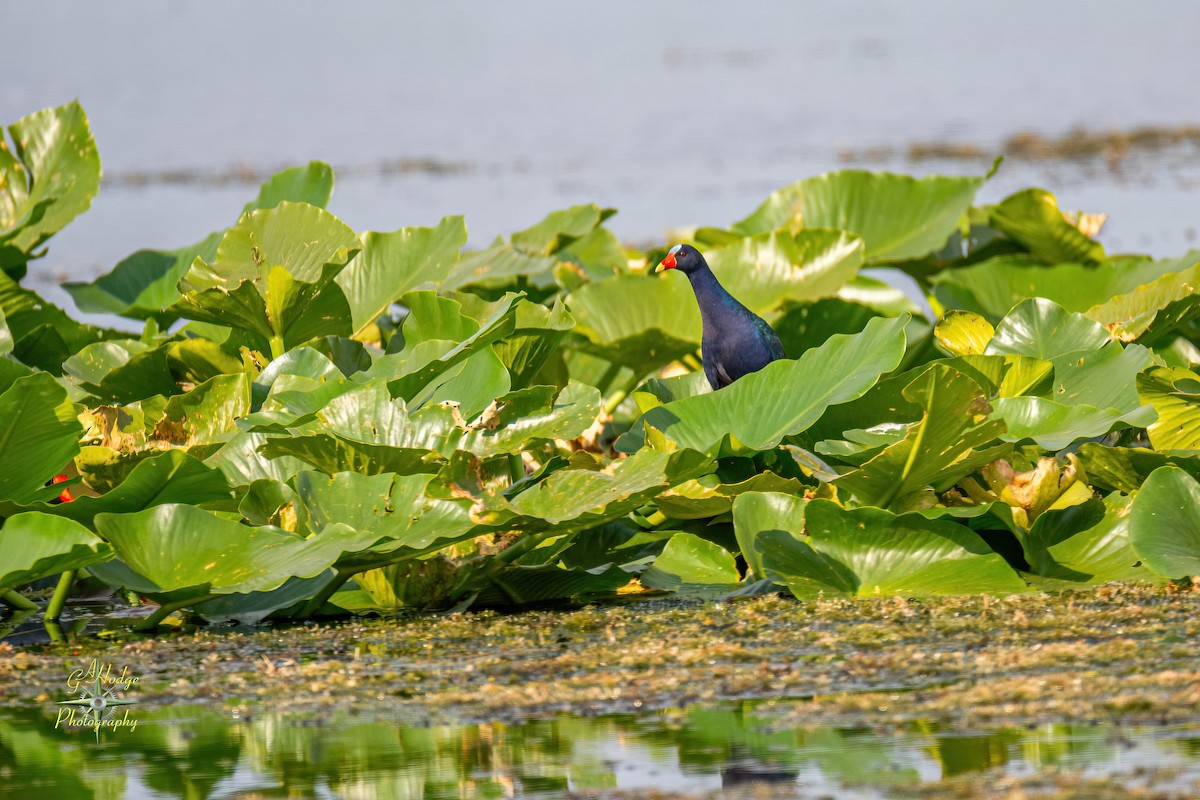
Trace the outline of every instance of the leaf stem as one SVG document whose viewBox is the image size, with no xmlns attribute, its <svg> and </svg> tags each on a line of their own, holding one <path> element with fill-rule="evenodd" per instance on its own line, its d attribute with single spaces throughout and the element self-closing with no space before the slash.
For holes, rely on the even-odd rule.
<svg viewBox="0 0 1200 800">
<path fill-rule="evenodd" d="M 10 590 L 0 595 L 0 599 L 14 609 L 22 611 L 37 611 L 37 605 L 14 590 Z"/>
<path fill-rule="evenodd" d="M 45 623 L 56 623 L 59 619 L 76 577 L 76 570 L 68 570 L 61 573 L 58 583 L 46 609 L 43 618 Z"/>
<path fill-rule="evenodd" d="M 282 335 L 273 335 L 269 341 L 272 358 L 274 360 L 282 357 L 286 351 Z"/>
<path fill-rule="evenodd" d="M 304 618 L 311 617 L 356 573 L 363 570 L 351 570 L 337 569 L 334 575 L 321 590 L 307 601 L 301 609 L 299 617 Z"/>
<path fill-rule="evenodd" d="M 202 596 L 160 605 L 156 611 L 132 626 L 133 630 L 151 630 L 169 615 L 186 607 L 198 605 L 218 597 L 217 593 L 210 593 Z"/>
</svg>

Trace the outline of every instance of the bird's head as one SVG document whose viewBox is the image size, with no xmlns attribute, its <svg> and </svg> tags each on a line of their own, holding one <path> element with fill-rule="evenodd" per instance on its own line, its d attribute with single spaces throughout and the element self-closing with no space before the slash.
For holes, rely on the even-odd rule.
<svg viewBox="0 0 1200 800">
<path fill-rule="evenodd" d="M 676 244 L 658 266 L 655 271 L 677 269 L 687 275 L 703 268 L 707 264 L 700 252 L 690 245 L 684 244 Z"/>
</svg>

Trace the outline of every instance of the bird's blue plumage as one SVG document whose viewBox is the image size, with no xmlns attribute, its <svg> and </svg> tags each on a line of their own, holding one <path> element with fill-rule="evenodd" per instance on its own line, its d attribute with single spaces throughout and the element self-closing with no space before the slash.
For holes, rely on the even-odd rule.
<svg viewBox="0 0 1200 800">
<path fill-rule="evenodd" d="M 767 323 L 740 303 L 719 282 L 698 251 L 686 246 L 675 254 L 691 284 L 702 316 L 702 362 L 707 378 L 714 389 L 722 388 L 744 376 L 760 369 L 772 361 L 785 357 L 781 342 Z"/>
</svg>

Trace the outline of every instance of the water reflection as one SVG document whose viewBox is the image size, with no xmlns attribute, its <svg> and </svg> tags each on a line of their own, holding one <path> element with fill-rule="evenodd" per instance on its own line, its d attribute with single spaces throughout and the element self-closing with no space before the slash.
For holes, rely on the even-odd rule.
<svg viewBox="0 0 1200 800">
<path fill-rule="evenodd" d="M 265 713 L 245 719 L 201 707 L 140 710 L 137 730 L 105 734 L 98 743 L 91 732 L 69 733 L 55 729 L 53 712 L 39 709 L 0 709 L 0 783 L 15 797 L 81 798 L 329 796 L 363 798 L 502 797 L 557 797 L 569 791 L 652 790 L 705 794 L 744 784 L 774 784 L 802 797 L 852 784 L 858 792 L 898 785 L 928 784 L 975 773 L 981 780 L 1064 771 L 1090 776 L 1123 776 L 1141 786 L 1157 772 L 1169 774 L 1173 786 L 1200 786 L 1200 730 L 1135 731 L 1058 725 L 986 731 L 955 731 L 915 722 L 896 729 L 808 728 L 788 724 L 790 704 L 746 703 L 724 708 L 538 720 L 516 725 L 497 723 L 412 728 L 340 715 L 326 719 Z"/>
</svg>

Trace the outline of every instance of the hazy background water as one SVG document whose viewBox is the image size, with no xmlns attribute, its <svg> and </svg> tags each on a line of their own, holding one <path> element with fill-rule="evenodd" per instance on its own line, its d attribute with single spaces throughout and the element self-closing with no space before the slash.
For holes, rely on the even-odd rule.
<svg viewBox="0 0 1200 800">
<path fill-rule="evenodd" d="M 673 225 L 725 224 L 749 212 L 768 192 L 797 178 L 847 166 L 846 152 L 890 149 L 864 166 L 921 172 L 986 172 L 986 161 L 908 163 L 902 154 L 912 142 L 951 141 L 997 152 L 1006 138 L 1024 130 L 1059 136 L 1073 128 L 1125 130 L 1200 122 L 1200 57 L 1195 48 L 1200 5 L 1188 2 L 1055 4 L 1022 0 L 997 5 L 956 2 L 897 3 L 884 0 L 816 3 L 612 2 L 585 5 L 542 2 L 471 4 L 142 1 L 115 5 L 75 0 L 16 4 L 6 8 L 4 45 L 0 49 L 0 122 L 79 97 L 90 117 L 107 179 L 92 208 L 51 241 L 49 256 L 32 267 L 31 286 L 72 309 L 58 281 L 92 279 L 138 247 L 177 247 L 232 223 L 258 181 L 237 176 L 322 158 L 340 170 L 331 210 L 359 230 L 434 223 L 444 214 L 465 213 L 474 246 L 531 223 L 551 209 L 589 200 L 621 209 L 610 227 L 628 242 L 659 241 Z M 1064 208 L 1110 212 L 1102 238 L 1111 250 L 1177 255 L 1191 246 L 1200 194 L 1200 167 L 1194 145 L 1112 163 L 1010 160 L 979 196 L 990 202 L 1023 185 L 1042 185 L 1057 193 Z M 151 181 L 138 187 L 138 172 L 184 171 L 198 182 Z"/>
</svg>

